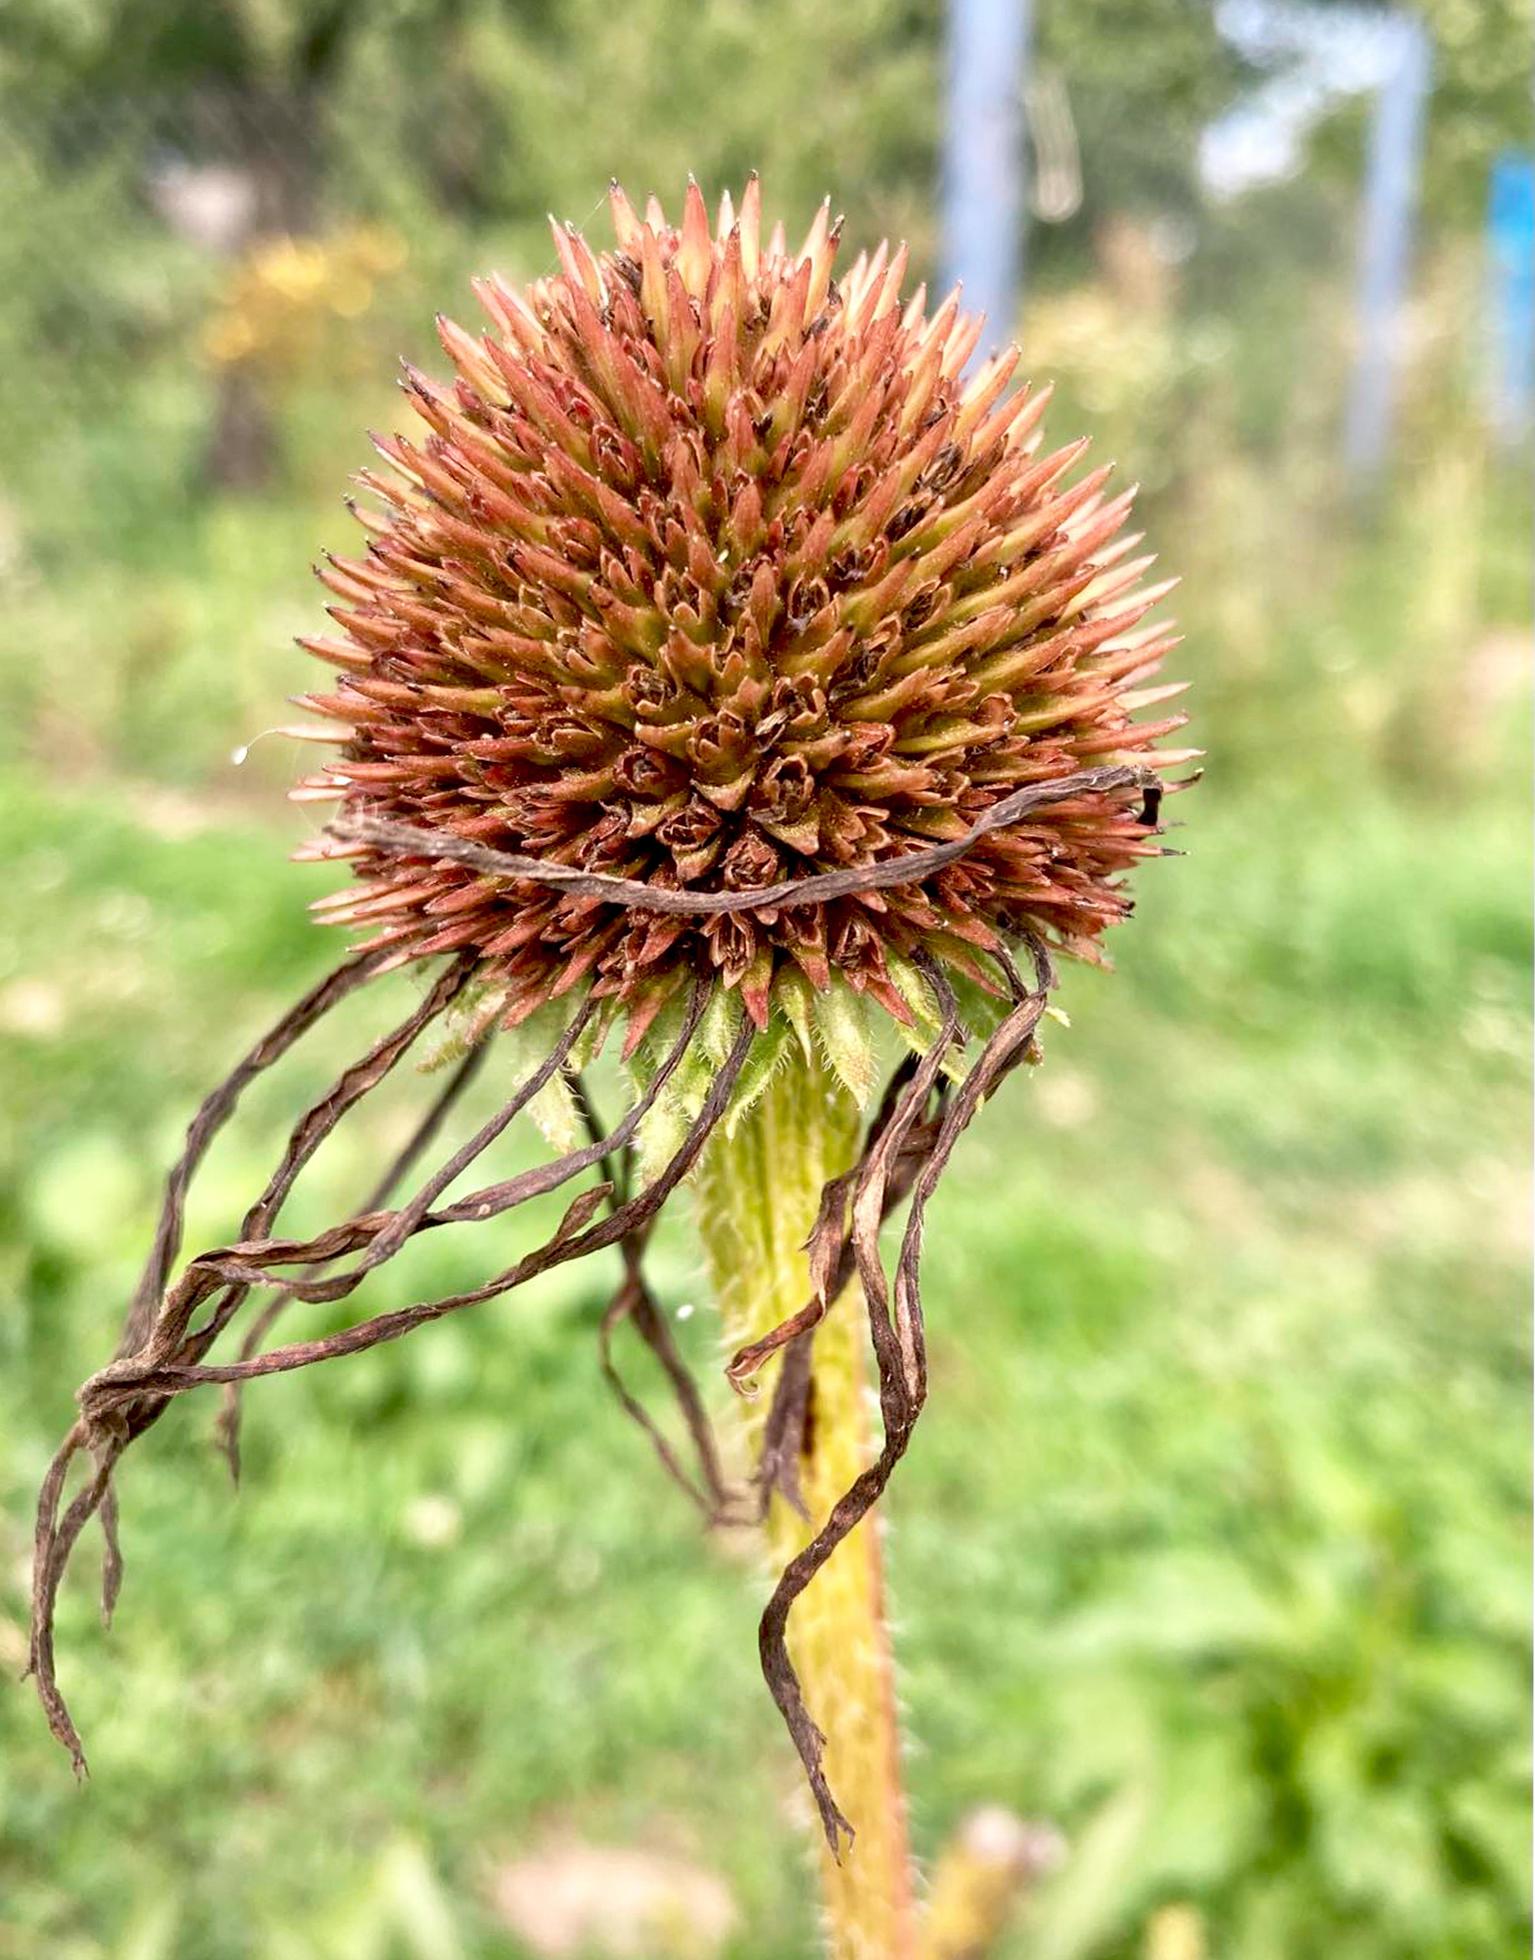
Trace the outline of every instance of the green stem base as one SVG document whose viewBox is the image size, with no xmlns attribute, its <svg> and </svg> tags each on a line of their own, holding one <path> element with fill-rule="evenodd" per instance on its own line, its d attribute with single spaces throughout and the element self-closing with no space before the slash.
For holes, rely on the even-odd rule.
<svg viewBox="0 0 1535 1960">
<path fill-rule="evenodd" d="M 877 1518 L 868 1517 L 843 1542 L 794 1608 L 788 1642 L 811 1715 L 826 1735 L 824 1766 L 831 1788 L 857 1834 L 839 1863 L 822 1851 L 822 1883 L 828 1951 L 833 1960 L 910 1960 L 917 1947 L 906 1810 Z M 696 1174 L 700 1229 L 730 1348 L 758 1339 L 806 1303 L 812 1293 L 804 1247 L 814 1225 L 823 1184 L 848 1169 L 857 1155 L 860 1125 L 853 1101 L 828 1066 L 794 1052 L 729 1138 L 717 1133 Z M 866 1329 L 857 1287 L 836 1301 L 814 1335 L 810 1398 L 799 1472 L 809 1522 L 775 1493 L 765 1529 L 770 1553 L 778 1569 L 806 1545 L 870 1457 Z M 751 1444 L 758 1446 L 778 1364 L 765 1368 L 757 1400 L 743 1406 Z"/>
</svg>

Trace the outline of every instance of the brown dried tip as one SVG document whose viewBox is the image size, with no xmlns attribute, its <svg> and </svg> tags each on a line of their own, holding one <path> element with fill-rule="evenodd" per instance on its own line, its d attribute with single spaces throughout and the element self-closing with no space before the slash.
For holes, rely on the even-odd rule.
<svg viewBox="0 0 1535 1960">
<path fill-rule="evenodd" d="M 711 230 L 698 186 L 689 184 L 680 229 L 610 193 L 617 249 L 596 254 L 571 226 L 552 227 L 560 271 L 519 293 L 495 278 L 477 286 L 493 329 L 479 338 L 440 320 L 451 385 L 408 370 L 405 387 L 428 433 L 376 441 L 391 470 L 361 479 L 380 500 L 365 557 L 321 567 L 344 637 L 305 640 L 341 677 L 302 705 L 340 725 L 338 756 L 295 792 L 303 801 L 341 799 L 336 839 L 317 853 L 349 856 L 359 884 L 316 908 L 399 960 L 468 949 L 505 996 L 508 1020 L 582 983 L 648 1016 L 689 974 L 722 980 L 764 1023 L 774 978 L 792 967 L 823 989 L 834 971 L 902 1013 L 886 953 L 962 963 L 1029 928 L 1078 953 L 1129 908 L 1120 875 L 1157 847 L 1134 784 L 1071 796 L 981 837 L 956 861 L 897 887 L 695 917 L 660 913 L 382 843 L 384 823 L 670 891 L 743 892 L 884 862 L 966 834 L 1009 794 L 1103 764 L 1187 760 L 1150 747 L 1184 717 L 1134 723 L 1132 711 L 1177 690 L 1141 691 L 1172 638 L 1141 620 L 1165 588 L 1144 589 L 1123 530 L 1132 493 L 1106 494 L 1106 469 L 1069 480 L 1084 445 L 1039 454 L 1044 393 L 1006 392 L 1019 358 L 1014 347 L 965 376 L 981 328 L 950 296 L 929 319 L 921 295 L 903 305 L 904 248 L 859 258 L 840 285 L 832 278 L 837 233 L 824 206 L 799 254 L 762 241 L 756 180 Z"/>
</svg>

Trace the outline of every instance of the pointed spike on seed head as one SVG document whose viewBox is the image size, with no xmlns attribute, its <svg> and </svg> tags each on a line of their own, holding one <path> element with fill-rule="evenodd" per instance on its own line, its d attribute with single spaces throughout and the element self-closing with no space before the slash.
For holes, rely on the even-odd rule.
<svg viewBox="0 0 1535 1960">
<path fill-rule="evenodd" d="M 999 351 L 983 364 L 962 392 L 960 410 L 955 422 L 954 441 L 963 444 L 981 429 L 988 414 L 1006 390 L 1019 361 L 1019 351 L 1016 346 Z"/>
<path fill-rule="evenodd" d="M 1104 551 L 1094 561 L 1094 572 L 1088 583 L 1073 601 L 1064 609 L 1066 614 L 1101 609 L 1134 590 L 1139 580 L 1157 561 L 1155 554 L 1146 554 L 1137 559 L 1115 564 L 1118 552 Z"/>
<path fill-rule="evenodd" d="M 707 210 L 701 190 L 695 179 L 690 176 L 685 197 L 681 241 L 675 261 L 684 286 L 691 296 L 700 299 L 704 296 L 713 259 L 713 247 Z"/>
<path fill-rule="evenodd" d="M 855 314 L 867 291 L 868 257 L 867 252 L 860 252 L 851 265 L 845 269 L 839 283 L 844 304 L 850 316 Z"/>
<path fill-rule="evenodd" d="M 635 245 L 641 228 L 640 221 L 625 191 L 616 178 L 610 179 L 608 191 L 609 212 L 616 242 L 620 249 L 629 250 Z"/>
<path fill-rule="evenodd" d="M 1096 563 L 1101 571 L 1116 565 L 1145 540 L 1145 532 L 1126 532 L 1121 534 L 1099 554 Z M 1136 562 L 1138 567 L 1145 568 L 1157 562 L 1157 554 L 1147 554 Z"/>
<path fill-rule="evenodd" d="M 594 306 L 600 306 L 605 298 L 599 269 L 585 240 L 572 224 L 558 220 L 551 214 L 548 221 L 562 271 L 568 280 L 583 291 Z"/>
<path fill-rule="evenodd" d="M 451 392 L 406 358 L 402 356 L 399 364 L 401 369 L 401 385 L 430 402 L 451 405 Z"/>
<path fill-rule="evenodd" d="M 1187 681 L 1180 681 L 1134 690 L 1122 691 L 1119 696 L 1120 705 L 1132 713 L 1167 700 L 1174 699 L 1185 693 L 1192 684 Z"/>
<path fill-rule="evenodd" d="M 1033 455 L 1042 441 L 1044 419 L 1054 393 L 1054 382 L 1048 381 L 1040 385 L 1028 384 L 1012 402 L 999 409 L 998 416 L 1005 431 L 1006 446 L 1009 451 L 1025 456 Z M 1084 447 L 1089 439 L 1083 438 Z"/>
<path fill-rule="evenodd" d="M 824 232 L 817 251 L 802 254 L 802 262 L 809 266 L 811 275 L 805 301 L 803 322 L 807 329 L 820 314 L 827 301 L 830 290 L 833 267 L 841 235 L 843 221 L 840 217 Z M 829 210 L 829 202 L 822 207 L 823 215 Z"/>
<path fill-rule="evenodd" d="M 955 378 L 961 373 L 978 346 L 986 324 L 986 317 L 983 313 L 970 315 L 961 314 L 947 341 L 940 369 L 946 378 Z"/>
<path fill-rule="evenodd" d="M 503 386 L 494 364 L 478 341 L 445 315 L 437 314 L 435 323 L 439 339 L 450 360 L 463 378 L 485 397 L 496 400 L 503 391 Z"/>
<path fill-rule="evenodd" d="M 1169 626 L 1153 622 L 1127 629 L 1122 634 L 1116 635 L 1113 642 L 1103 650 L 1120 656 L 1131 653 L 1144 654 L 1148 648 L 1155 647 L 1158 654 L 1172 644 L 1167 637 Z"/>
<path fill-rule="evenodd" d="M 821 203 L 797 257 L 802 260 L 809 260 L 813 266 L 824 252 L 828 242 L 830 226 L 830 199 L 829 194 Z"/>
<path fill-rule="evenodd" d="M 1075 509 L 1063 527 L 1072 546 L 1090 555 L 1100 541 L 1106 541 L 1119 529 L 1130 509 L 1140 487 L 1135 484 L 1106 501 L 1097 493 Z M 1113 465 L 1105 465 L 1104 475 L 1111 473 Z"/>
<path fill-rule="evenodd" d="M 1133 592 L 1130 602 L 1143 611 L 1149 611 L 1158 605 L 1183 583 L 1179 576 L 1174 575 Z"/>
<path fill-rule="evenodd" d="M 972 408 L 976 402 L 983 400 L 988 407 L 999 395 L 1019 363 L 1022 352 L 1015 341 L 996 350 L 985 359 L 975 373 L 961 388 L 960 399 L 966 409 Z"/>
<path fill-rule="evenodd" d="M 472 288 L 479 302 L 500 331 L 513 346 L 532 352 L 542 348 L 547 338 L 545 330 L 524 295 L 513 290 L 499 274 L 471 281 Z"/>
<path fill-rule="evenodd" d="M 920 334 L 915 351 L 917 355 L 925 354 L 929 348 L 945 346 L 959 316 L 962 294 L 962 283 L 957 283 L 945 297 Z"/>
<path fill-rule="evenodd" d="M 1091 604 L 1101 603 L 1106 597 L 1127 592 L 1159 561 L 1156 553 L 1145 553 L 1133 558 L 1124 555 L 1141 541 L 1145 534 L 1120 534 L 1096 553 L 1091 562 L 1092 581 L 1087 602 Z"/>
<path fill-rule="evenodd" d="M 337 859 L 354 858 L 363 854 L 366 847 L 359 845 L 344 845 L 334 840 L 322 838 L 301 844 L 289 853 L 289 861 L 298 864 L 330 862 Z"/>
<path fill-rule="evenodd" d="M 743 271 L 748 282 L 754 282 L 758 275 L 761 252 L 760 245 L 761 201 L 758 173 L 754 169 L 748 176 L 742 196 L 739 217 Z"/>
<path fill-rule="evenodd" d="M 884 275 L 870 317 L 871 324 L 883 318 L 899 305 L 900 293 L 908 265 L 908 247 L 905 241 L 900 241 Z"/>
</svg>

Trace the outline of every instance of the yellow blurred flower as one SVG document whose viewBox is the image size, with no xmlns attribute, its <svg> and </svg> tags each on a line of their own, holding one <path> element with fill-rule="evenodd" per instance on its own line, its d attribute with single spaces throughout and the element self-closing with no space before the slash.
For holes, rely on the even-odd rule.
<svg viewBox="0 0 1535 1960">
<path fill-rule="evenodd" d="M 299 374 L 327 351 L 327 329 L 336 321 L 356 322 L 373 306 L 379 284 L 403 268 L 408 255 L 404 238 L 387 227 L 357 224 L 324 238 L 263 237 L 255 241 L 235 264 L 201 339 L 204 355 L 215 367 L 246 366 L 270 375 Z"/>
</svg>

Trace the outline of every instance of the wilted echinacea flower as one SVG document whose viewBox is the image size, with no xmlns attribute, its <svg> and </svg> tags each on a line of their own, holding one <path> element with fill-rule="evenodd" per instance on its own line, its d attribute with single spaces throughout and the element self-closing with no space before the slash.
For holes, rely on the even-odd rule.
<svg viewBox="0 0 1535 1960">
<path fill-rule="evenodd" d="M 304 642 L 343 675 L 338 691 L 306 703 L 346 727 L 346 750 L 299 794 L 344 797 L 346 810 L 669 891 L 752 893 L 818 872 L 856 870 L 965 833 L 1010 792 L 1141 753 L 1177 722 L 1129 723 L 1164 639 L 1132 631 L 1158 594 L 1134 592 L 1143 565 L 1124 562 L 1129 494 L 1105 501 L 1106 468 L 1065 484 L 1085 444 L 1037 455 L 1043 395 L 1005 395 L 1017 350 L 960 380 L 981 328 L 950 299 L 931 318 L 899 298 L 905 254 L 860 259 L 839 290 L 825 211 L 800 254 L 758 244 L 755 182 L 714 238 L 694 188 L 679 234 L 613 196 L 619 250 L 596 257 L 574 230 L 555 228 L 563 271 L 522 296 L 495 279 L 478 287 L 496 331 L 479 341 L 443 322 L 452 387 L 409 370 L 406 387 L 430 434 L 378 443 L 395 475 L 364 479 L 382 501 L 366 558 L 323 568 L 345 636 Z M 832 969 L 904 1018 L 890 962 L 921 950 L 962 965 L 1029 924 L 1078 951 L 1127 908 L 1116 877 L 1150 848 L 1133 782 L 1044 805 L 925 877 L 800 904 L 763 901 L 708 913 L 656 911 L 353 842 L 362 887 L 323 909 L 405 956 L 473 949 L 514 1019 L 579 986 L 620 1001 L 632 1029 L 699 971 L 735 988 L 762 1029 L 775 979 L 826 989 Z"/>
<path fill-rule="evenodd" d="M 842 1825 L 783 1640 L 788 1608 L 881 1492 L 926 1392 L 917 1270 L 923 1208 L 965 1122 L 1009 1066 L 1030 1055 L 1058 949 L 1084 956 L 1129 908 L 1121 877 L 1155 843 L 1160 770 L 1191 755 L 1152 748 L 1183 719 L 1131 719 L 1178 689 L 1146 686 L 1171 638 L 1141 620 L 1156 600 L 1103 469 L 1071 479 L 1084 445 L 1041 451 L 1042 394 L 1009 390 L 1016 349 L 967 374 L 981 322 L 901 294 L 906 254 L 880 249 L 834 279 L 837 232 L 824 208 L 801 252 L 760 237 L 756 180 L 712 229 L 693 185 L 678 229 L 612 191 L 616 249 L 595 254 L 573 228 L 555 227 L 560 270 L 521 294 L 494 278 L 477 287 L 493 329 L 479 339 L 444 321 L 451 384 L 406 371 L 425 438 L 379 441 L 392 473 L 365 474 L 367 553 L 323 568 L 340 634 L 304 641 L 340 678 L 305 704 L 333 725 L 336 752 L 296 794 L 340 806 L 309 856 L 349 860 L 356 884 L 317 909 L 362 934 L 362 946 L 250 1054 L 194 1121 L 117 1360 L 92 1379 L 41 1496 L 33 1664 L 54 1731 L 80 1753 L 52 1668 L 53 1603 L 71 1548 L 91 1514 L 107 1528 L 107 1596 L 117 1588 L 112 1479 L 121 1452 L 184 1389 L 307 1365 L 386 1340 L 583 1253 L 618 1244 L 625 1274 L 603 1333 L 629 1320 L 668 1368 L 699 1465 L 690 1486 L 713 1516 L 734 1512 L 705 1411 L 644 1282 L 640 1255 L 658 1207 L 710 1145 L 712 1204 L 730 1203 L 729 1144 L 780 1073 L 810 1070 L 826 1096 L 872 1099 L 875 1007 L 911 1048 L 852 1151 L 825 1166 L 799 1311 L 755 1330 L 731 1369 L 738 1385 L 777 1356 L 754 1501 L 799 1500 L 814 1333 L 845 1282 L 860 1279 L 878 1371 L 885 1445 L 791 1561 L 764 1619 L 763 1660 L 835 1842 Z M 422 1004 L 306 1113 L 234 1242 L 194 1257 L 173 1282 L 187 1180 L 244 1086 L 355 986 L 404 962 L 437 963 Z M 418 1231 L 496 1215 L 592 1171 L 554 1236 L 482 1287 L 262 1352 L 262 1340 L 287 1301 L 339 1300 Z M 401 1162 L 360 1212 L 305 1242 L 276 1236 L 279 1207 L 320 1140 L 438 1020 L 464 1057 Z M 402 1204 L 389 1198 L 500 1028 L 548 1029 L 537 1064 L 496 1114 Z M 452 1200 L 448 1189 L 529 1103 L 573 1126 L 558 1160 Z M 582 1075 L 611 1029 L 633 1073 L 633 1107 L 605 1134 Z M 891 1280 L 879 1262 L 879 1221 L 909 1193 L 913 1203 Z M 269 1300 L 232 1360 L 206 1358 L 258 1288 Z M 92 1472 L 66 1509 L 66 1472 L 83 1450 Z M 642 1416 L 680 1476 L 674 1446 Z"/>
</svg>

